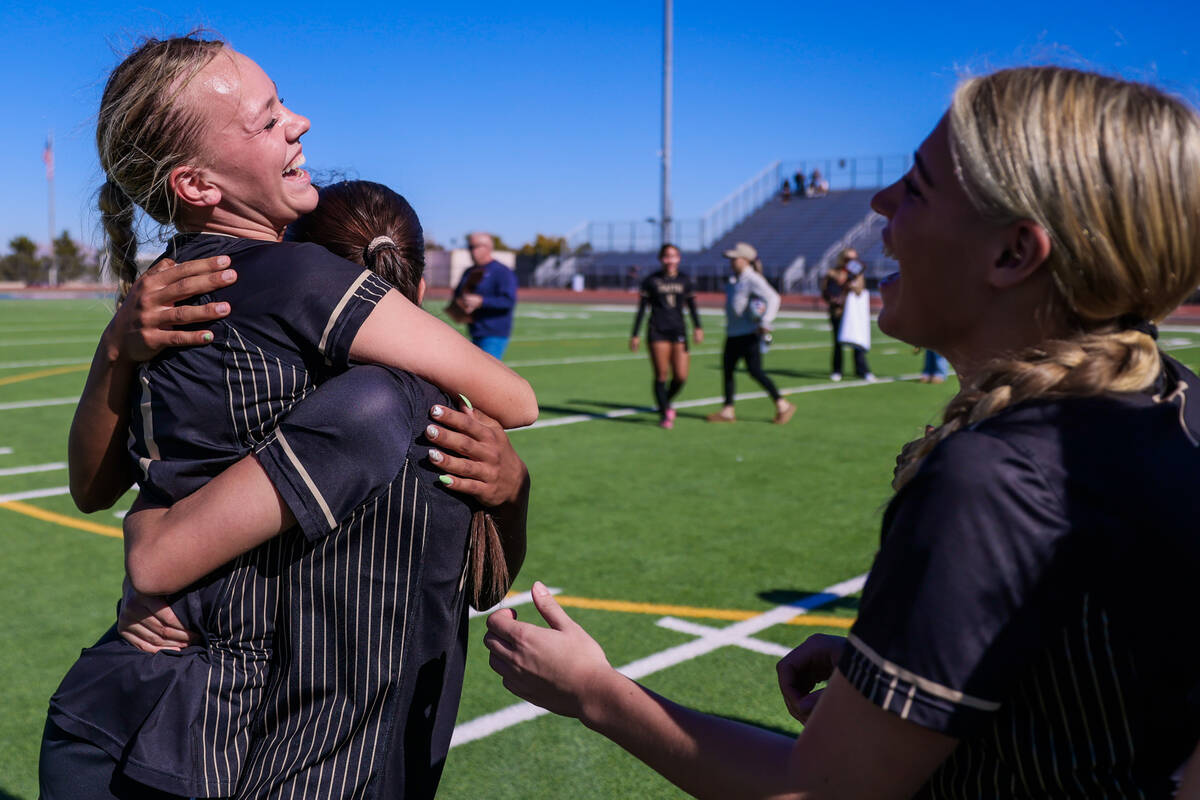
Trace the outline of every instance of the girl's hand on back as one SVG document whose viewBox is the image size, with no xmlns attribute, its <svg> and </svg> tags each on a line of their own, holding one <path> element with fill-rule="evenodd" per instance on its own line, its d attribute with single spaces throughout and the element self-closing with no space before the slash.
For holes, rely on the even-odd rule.
<svg viewBox="0 0 1200 800">
<path fill-rule="evenodd" d="M 212 332 L 203 330 L 193 331 L 178 330 L 177 326 L 206 322 L 226 317 L 230 311 L 228 303 L 219 302 L 202 305 L 175 305 L 179 301 L 227 286 L 236 281 L 236 272 L 229 268 L 229 256 L 222 255 L 178 264 L 169 259 L 162 259 L 137 279 L 111 321 L 104 335 L 109 360 L 139 362 L 151 359 L 165 348 L 203 345 L 212 341 Z"/>
<path fill-rule="evenodd" d="M 429 452 L 429 460 L 445 474 L 441 482 L 454 491 L 474 497 L 485 507 L 494 507 L 519 501 L 528 475 L 527 468 L 513 448 L 504 430 L 495 420 L 466 403 L 462 412 L 439 404 L 431 409 L 430 416 L 437 423 L 427 426 L 426 438 L 435 445 Z"/>
</svg>

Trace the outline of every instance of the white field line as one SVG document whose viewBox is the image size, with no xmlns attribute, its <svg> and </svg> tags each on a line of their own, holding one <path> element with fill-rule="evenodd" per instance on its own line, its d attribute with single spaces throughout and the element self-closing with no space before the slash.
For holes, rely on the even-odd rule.
<svg viewBox="0 0 1200 800">
<path fill-rule="evenodd" d="M 38 408 L 58 405 L 77 404 L 79 397 L 68 397 L 66 398 L 56 398 L 39 400 L 17 401 L 6 403 L 0 403 L 0 411 L 30 408 Z"/>
<path fill-rule="evenodd" d="M 522 605 L 532 603 L 532 597 L 531 592 L 526 591 L 506 598 L 498 604 L 484 611 L 478 611 L 473 608 L 469 610 L 469 617 L 474 618 L 490 614 L 495 611 L 506 608 L 513 608 Z M 548 587 L 548 591 L 553 595 L 561 593 L 562 589 Z"/>
<path fill-rule="evenodd" d="M 648 360 L 648 355 L 644 353 L 625 353 L 604 355 L 569 357 L 554 359 L 549 359 L 522 361 L 505 361 L 506 365 L 513 368 L 570 365 L 607 362 L 638 360 Z M 771 348 L 772 352 L 787 350 L 803 350 L 827 348 L 831 346 L 829 342 L 812 343 L 782 344 L 774 344 Z M 719 355 L 723 353 L 721 349 L 699 349 L 691 351 L 691 356 L 700 356 Z"/>
<path fill-rule="evenodd" d="M 67 466 L 66 462 L 55 462 L 42 464 L 19 467 L 5 468 L 0 469 L 0 477 L 13 476 L 53 471 L 61 470 L 65 470 Z"/>
<path fill-rule="evenodd" d="M 58 487 L 20 492 L 0 495 L 0 503 L 48 497 L 58 496 L 69 494 L 69 486 Z"/>
<path fill-rule="evenodd" d="M 13 453 L 13 449 L 10 447 L 0 447 L 0 455 L 9 455 Z"/>
<path fill-rule="evenodd" d="M 87 365 L 91 361 L 77 358 L 71 359 L 51 359 L 32 361 L 6 362 L 0 362 L 0 369 L 34 368 L 77 365 Z"/>
<path fill-rule="evenodd" d="M 784 623 L 798 615 L 861 590 L 866 578 L 865 574 L 829 587 L 822 591 L 794 603 L 778 606 L 761 614 L 705 634 L 701 638 L 675 646 L 620 667 L 618 671 L 635 681 L 667 668 L 693 659 L 727 645 L 738 645 L 742 640 L 775 625 Z M 548 711 L 525 702 L 521 702 L 456 726 L 451 741 L 452 748 L 493 734 L 512 726 L 544 715 Z"/>
<path fill-rule="evenodd" d="M 673 617 L 664 617 L 657 622 L 657 626 L 678 632 L 699 637 L 714 635 L 722 629 L 683 620 Z M 729 644 L 749 650 L 774 657 L 782 657 L 790 652 L 790 648 L 771 642 L 761 641 L 750 636 Z"/>
<path fill-rule="evenodd" d="M 594 420 L 619 418 L 641 413 L 654 413 L 655 409 L 647 407 L 630 407 L 602 413 L 569 415 L 536 422 L 529 426 L 508 431 L 510 433 L 548 427 L 553 427 Z M 779 388 L 781 395 L 789 395 L 876 385 L 915 380 L 919 377 L 918 372 L 894 377 L 876 378 L 874 382 L 869 383 L 863 380 L 852 380 L 835 383 L 827 383 L 793 387 Z M 719 396 L 682 401 L 672 405 L 676 408 L 688 408 L 723 403 L 724 398 Z M 760 391 L 734 394 L 737 401 L 763 398 L 767 397 L 766 391 Z"/>
<path fill-rule="evenodd" d="M 0 341 L 0 347 L 30 346 L 35 345 L 51 345 L 68 344 L 89 343 L 94 344 L 97 340 L 97 336 L 89 336 L 87 337 L 76 337 L 53 339 L 31 340 L 17 340 Z"/>
</svg>

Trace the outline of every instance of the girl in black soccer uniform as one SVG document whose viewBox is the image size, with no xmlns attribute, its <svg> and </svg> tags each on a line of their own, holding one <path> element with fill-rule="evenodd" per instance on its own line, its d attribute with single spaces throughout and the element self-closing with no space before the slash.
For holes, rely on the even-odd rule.
<svg viewBox="0 0 1200 800">
<path fill-rule="evenodd" d="M 1200 491 L 1200 378 L 1156 347 L 1156 325 L 1200 286 L 1200 120 L 1190 106 L 1151 87 L 1064 68 L 1009 69 L 961 83 L 948 111 L 916 153 L 914 169 L 871 201 L 887 220 L 882 239 L 900 270 L 883 282 L 880 327 L 886 334 L 945 354 L 962 384 L 937 427 L 905 447 L 898 460 L 881 540 L 849 637 L 815 636 L 778 664 L 784 702 L 805 726 L 798 739 L 683 708 L 635 684 L 610 667 L 598 646 L 537 583 L 532 594 L 551 629 L 522 623 L 506 610 L 491 615 L 486 642 L 506 686 L 524 698 L 584 721 L 688 791 L 703 797 L 1157 797 L 1183 796 L 1200 797 L 1200 721 L 1200 640 L 1191 621 L 1200 615 Z"/>
<path fill-rule="evenodd" d="M 136 273 L 133 205 L 186 233 L 175 239 L 170 253 L 182 259 L 233 255 L 241 271 L 237 283 L 219 290 L 200 311 L 173 310 L 174 322 L 189 323 L 223 315 L 206 337 L 212 347 L 168 352 L 139 369 L 139 398 L 132 412 L 121 402 L 138 367 L 115 339 L 135 326 L 124 308 L 103 336 L 71 431 L 70 460 L 73 495 L 82 509 L 110 506 L 137 476 L 151 502 L 161 506 L 179 499 L 268 439 L 284 414 L 323 378 L 346 368 L 353 359 L 411 369 L 449 389 L 475 397 L 483 409 L 509 425 L 527 424 L 536 417 L 536 401 L 527 383 L 409 302 L 374 275 L 311 244 L 280 243 L 284 227 L 316 204 L 298 143 L 309 122 L 283 106 L 270 79 L 252 61 L 219 43 L 187 38 L 148 42 L 113 72 L 105 91 L 96 135 L 107 180 L 99 196 L 113 263 L 127 287 Z M 109 778 L 136 780 L 132 793 L 149 793 L 146 785 L 183 796 L 223 796 L 234 791 L 247 753 L 249 723 L 265 688 L 272 647 L 282 645 L 285 662 L 297 639 L 273 642 L 275 579 L 285 552 L 276 539 L 195 586 L 174 605 L 207 636 L 205 651 L 175 658 L 137 658 L 110 635 L 86 652 L 52 704 L 46 742 L 70 741 L 92 747 L 90 755 L 63 760 L 52 746 L 42 776 L 57 780 L 93 758 L 110 759 Z M 60 781 L 43 796 L 109 796 L 109 780 L 74 785 Z M 121 451 L 126 422 L 136 422 L 133 449 L 140 459 L 134 468 Z"/>
<path fill-rule="evenodd" d="M 693 323 L 693 337 L 696 344 L 703 343 L 704 334 L 690 277 L 679 271 L 680 251 L 673 244 L 663 244 L 657 256 L 663 268 L 647 277 L 642 283 L 630 341 L 630 351 L 637 352 L 640 342 L 639 332 L 646 307 L 651 309 L 648 326 L 648 340 L 654 376 L 653 392 L 660 417 L 660 427 L 672 429 L 676 414 L 670 403 L 682 388 L 688 378 L 689 360 L 686 326 L 683 315 L 683 305 L 687 304 Z"/>
</svg>

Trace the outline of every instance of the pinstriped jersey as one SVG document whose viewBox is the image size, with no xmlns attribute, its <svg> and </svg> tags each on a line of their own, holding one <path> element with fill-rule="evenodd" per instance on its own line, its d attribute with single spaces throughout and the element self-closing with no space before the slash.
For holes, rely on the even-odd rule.
<svg viewBox="0 0 1200 800">
<path fill-rule="evenodd" d="M 893 499 L 884 518 L 884 535 L 838 670 L 869 700 L 904 719 L 959 738 L 959 745 L 931 777 L 921 797 L 1166 797 L 1174 791 L 1174 776 L 1200 739 L 1200 642 L 1189 623 L 1200 610 L 1194 577 L 1200 573 L 1200 403 L 1200 379 L 1166 356 L 1158 384 L 1146 393 L 1033 402 L 1010 409 L 945 439 L 927 458 L 916 475 Z"/>
<path fill-rule="evenodd" d="M 390 286 L 378 277 L 311 244 L 262 242 L 208 234 L 176 236 L 166 254 L 180 262 L 228 253 L 239 273 L 238 283 L 189 302 L 230 301 L 231 315 L 207 326 L 215 335 L 209 347 L 173 350 L 142 366 L 132 398 L 130 453 L 138 464 L 143 497 L 162 506 L 185 497 L 266 439 L 278 420 L 328 373 L 346 368 L 353 336 Z M 204 637 L 204 646 L 165 655 L 140 654 L 111 633 L 81 656 L 51 701 L 51 717 L 63 729 L 97 744 L 119 760 L 127 776 L 163 791 L 198 797 L 224 796 L 233 792 L 249 747 L 249 729 L 265 689 L 272 649 L 277 598 L 274 579 L 282 549 L 299 533 L 291 532 L 246 554 L 197 583 L 172 603 L 183 624 Z"/>
<path fill-rule="evenodd" d="M 472 508 L 460 497 L 443 489 L 426 459 L 427 447 L 419 439 L 432 404 L 449 402 L 441 391 L 410 374 L 379 367 L 357 367 L 322 384 L 257 450 L 258 458 L 306 534 L 290 540 L 281 562 L 276 662 L 236 798 L 286 797 L 433 798 L 449 747 L 463 677 L 467 629 L 464 579 Z M 349 420 L 346 408 L 359 410 Z"/>
</svg>

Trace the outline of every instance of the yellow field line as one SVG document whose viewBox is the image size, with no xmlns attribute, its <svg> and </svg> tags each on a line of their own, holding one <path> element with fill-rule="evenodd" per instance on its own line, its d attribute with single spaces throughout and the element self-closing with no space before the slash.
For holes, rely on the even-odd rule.
<svg viewBox="0 0 1200 800">
<path fill-rule="evenodd" d="M 116 538 L 123 538 L 123 531 L 120 527 L 102 525 L 92 522 L 45 510 L 20 501 L 10 501 L 0 503 L 0 508 L 6 508 L 17 513 L 49 522 L 105 536 Z"/>
<path fill-rule="evenodd" d="M 631 613 L 739 621 L 759 615 L 761 611 L 736 610 L 596 599 L 560 595 L 555 598 L 561 606 Z M 39 508 L 20 501 L 0 502 L 0 507 L 45 521 L 114 538 L 122 538 L 122 529 L 114 526 L 106 526 Z M 843 628 L 848 629 L 855 619 L 848 617 L 807 614 L 800 614 L 786 623 L 793 625 Z"/>
<path fill-rule="evenodd" d="M 0 379 L 0 385 L 5 385 L 29 380 L 74 372 L 83 371 L 89 369 L 90 365 L 86 364 L 82 365 L 75 365 L 42 370 L 8 377 Z"/>
<path fill-rule="evenodd" d="M 581 608 L 645 614 L 740 621 L 759 615 L 762 611 L 754 611 L 708 608 L 664 604 L 644 603 L 613 600 L 604 600 L 558 595 L 555 599 L 564 607 Z M 854 621 L 852 617 L 806 614 L 799 614 L 786 624 L 808 626 L 825 626 L 849 629 Z"/>
</svg>

